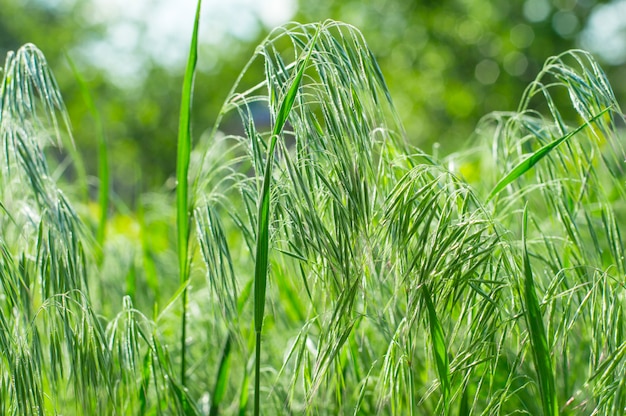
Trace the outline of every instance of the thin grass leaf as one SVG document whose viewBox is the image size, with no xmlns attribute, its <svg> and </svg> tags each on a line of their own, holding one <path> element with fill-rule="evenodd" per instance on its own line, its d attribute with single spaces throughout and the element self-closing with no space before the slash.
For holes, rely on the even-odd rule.
<svg viewBox="0 0 626 416">
<path fill-rule="evenodd" d="M 574 130 L 544 146 L 514 167 L 507 175 L 500 180 L 492 190 L 486 200 L 489 201 L 495 197 L 499 192 L 512 182 L 524 174 L 559 145 L 572 137 L 590 125 L 601 117 L 611 109 L 611 107 L 607 107 L 599 113 Z"/>
<path fill-rule="evenodd" d="M 450 392 L 451 388 L 450 377 L 449 362 L 444 332 L 436 312 L 434 304 L 429 290 L 425 284 L 422 288 L 424 300 L 428 311 L 428 318 L 432 345 L 432 353 L 434 357 L 438 376 L 441 385 L 442 391 L 443 414 L 448 416 L 450 412 Z"/>
<path fill-rule="evenodd" d="M 238 408 L 238 416 L 246 416 L 247 412 L 249 397 L 250 373 L 249 369 L 246 365 L 240 388 L 240 392 Z"/>
<path fill-rule="evenodd" d="M 150 349 L 144 357 L 142 368 L 142 378 L 141 387 L 139 395 L 139 402 L 140 406 L 139 413 L 142 416 L 146 414 L 147 408 L 148 403 L 147 402 L 148 391 L 150 386 L 151 372 L 151 368 L 150 364 L 152 360 L 152 353 Z"/>
<path fill-rule="evenodd" d="M 219 363 L 217 375 L 211 399 L 211 406 L 209 416 L 219 416 L 219 408 L 222 403 L 229 382 L 230 366 L 232 356 L 231 353 L 231 336 L 229 335 L 224 345 Z"/>
<path fill-rule="evenodd" d="M 319 28 L 310 44 L 307 55 L 300 61 L 298 69 L 288 91 L 282 101 L 277 114 L 267 154 L 261 194 L 260 195 L 258 215 L 258 225 L 255 262 L 254 310 L 254 321 L 256 337 L 255 346 L 256 355 L 255 368 L 255 387 L 254 414 L 258 416 L 260 412 L 260 369 L 261 347 L 261 335 L 265 310 L 265 302 L 267 281 L 269 246 L 270 198 L 270 188 L 275 145 L 278 138 L 283 129 L 296 98 L 302 78 L 306 69 L 319 33 Z"/>
<path fill-rule="evenodd" d="M 470 414 L 470 409 L 467 387 L 466 385 L 463 389 L 463 394 L 462 392 L 461 400 L 459 406 L 459 410 L 458 415 L 461 416 L 469 416 Z"/>
<path fill-rule="evenodd" d="M 182 295 L 182 310 L 181 333 L 181 360 L 180 379 L 183 387 L 186 383 L 186 340 L 187 292 L 185 284 L 189 277 L 189 263 L 188 254 L 190 219 L 188 191 L 188 179 L 191 149 L 191 110 L 193 98 L 193 84 L 197 59 L 197 43 L 201 4 L 201 0 L 198 0 L 196 10 L 188 60 L 185 73 L 182 90 L 180 115 L 179 122 L 176 175 L 177 181 L 176 195 L 177 207 L 177 230 L 178 252 L 180 282 L 185 288 Z"/>
</svg>

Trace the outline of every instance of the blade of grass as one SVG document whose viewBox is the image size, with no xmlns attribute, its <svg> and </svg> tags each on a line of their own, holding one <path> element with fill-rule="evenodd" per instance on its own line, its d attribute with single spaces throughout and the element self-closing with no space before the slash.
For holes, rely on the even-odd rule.
<svg viewBox="0 0 626 416">
<path fill-rule="evenodd" d="M 197 59 L 197 41 L 201 4 L 201 0 L 198 0 L 188 60 L 183 83 L 179 122 L 176 177 L 177 181 L 176 195 L 177 205 L 177 229 L 178 251 L 180 282 L 184 287 L 182 298 L 181 358 L 180 378 L 182 387 L 185 387 L 186 347 L 186 320 L 187 298 L 187 285 L 183 284 L 189 279 L 188 251 L 189 225 L 188 177 L 191 148 L 191 111 L 193 95 L 193 84 Z"/>
<path fill-rule="evenodd" d="M 431 295 L 426 285 L 422 287 L 428 312 L 429 320 L 429 325 L 432 344 L 432 350 L 435 360 L 438 377 L 441 383 L 444 409 L 444 415 L 449 415 L 450 390 L 451 388 L 449 373 L 449 363 L 446 344 L 443 329 L 437 315 Z"/>
<path fill-rule="evenodd" d="M 141 386 L 139 394 L 139 399 L 140 407 L 139 414 L 143 416 L 146 414 L 147 406 L 148 392 L 150 385 L 151 372 L 151 368 L 150 364 L 152 360 L 152 354 L 151 350 L 148 350 L 144 357 L 142 368 L 142 379 Z"/>
<path fill-rule="evenodd" d="M 211 400 L 210 416 L 218 416 L 219 412 L 219 407 L 224 397 L 225 392 L 228 385 L 228 380 L 230 371 L 231 353 L 231 336 L 229 335 L 224 345 L 218 369 L 217 377 Z"/>
<path fill-rule="evenodd" d="M 469 416 L 470 414 L 470 410 L 468 400 L 468 395 L 467 386 L 465 386 L 462 394 L 461 401 L 459 407 L 459 413 L 458 411 L 459 416 Z"/>
<path fill-rule="evenodd" d="M 514 168 L 503 178 L 499 181 L 490 193 L 487 199 L 487 202 L 492 199 L 503 189 L 512 182 L 523 175 L 548 154 L 552 150 L 578 133 L 593 122 L 598 119 L 612 108 L 608 107 L 571 132 L 549 143 L 538 150 L 529 157 L 521 162 Z"/>
<path fill-rule="evenodd" d="M 243 378 L 241 384 L 240 395 L 239 397 L 238 416 L 246 416 L 247 412 L 248 403 L 249 395 L 249 374 L 251 371 L 248 365 L 244 371 Z"/>
<path fill-rule="evenodd" d="M 270 200 L 270 186 L 272 171 L 274 149 L 278 138 L 283 129 L 296 98 L 303 75 L 313 51 L 313 47 L 319 35 L 319 28 L 310 43 L 309 51 L 301 63 L 289 89 L 282 101 L 277 114 L 268 149 L 261 194 L 259 203 L 257 241 L 256 246 L 255 271 L 254 307 L 255 343 L 255 386 L 254 415 L 258 416 L 260 412 L 260 371 L 261 337 L 265 305 L 268 264 L 269 242 Z"/>
<path fill-rule="evenodd" d="M 538 379 L 544 415 L 549 416 L 558 416 L 558 403 L 556 394 L 555 377 L 546 334 L 538 299 L 535 290 L 533 276 L 527 246 L 527 205 L 523 211 L 522 238 L 523 247 L 524 291 L 524 302 L 526 310 L 525 316 L 530 336 L 531 346 Z"/>
</svg>

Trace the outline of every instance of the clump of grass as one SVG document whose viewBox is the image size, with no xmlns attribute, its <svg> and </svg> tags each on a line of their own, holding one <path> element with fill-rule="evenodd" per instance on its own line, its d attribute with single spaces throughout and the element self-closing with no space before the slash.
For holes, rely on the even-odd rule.
<svg viewBox="0 0 626 416">
<path fill-rule="evenodd" d="M 53 180 L 44 149 L 51 143 L 49 131 L 60 140 L 63 136 L 57 115 L 70 127 L 58 89 L 41 53 L 32 45 L 26 45 L 14 54 L 10 52 L 5 63 L 0 94 L 0 134 L 3 143 L 1 188 L 3 210 L 0 263 L 3 303 L 0 313 L 2 348 L 0 379 L 2 413 L 31 415 L 66 413 L 74 414 L 123 413 L 146 407 L 149 397 L 152 409 L 162 412 L 181 412 L 187 402 L 193 408 L 193 402 L 179 386 L 164 348 L 149 322 L 133 308 L 129 298 L 119 299 L 119 315 L 107 321 L 98 316 L 90 298 L 90 289 L 97 280 L 97 264 L 94 254 L 94 237 L 84 225 L 64 193 Z"/>
<path fill-rule="evenodd" d="M 220 122 L 192 148 L 190 111 L 198 22 L 197 13 L 181 102 L 176 205 L 161 194 L 148 198 L 157 209 L 142 206 L 135 221 L 141 235 L 128 248 L 130 265 L 116 260 L 116 215 L 107 217 L 110 226 L 87 227 L 50 172 L 45 148 L 68 137 L 69 124 L 57 87 L 41 53 L 31 44 L 8 56 L 2 78 L 0 124 L 2 143 L 0 266 L 0 394 L 0 410 L 8 414 L 247 414 L 252 393 L 254 413 L 289 414 L 622 414 L 625 401 L 623 282 L 624 154 L 616 123 L 623 117 L 603 73 L 590 54 L 574 50 L 551 59 L 525 93 L 517 111 L 485 116 L 467 149 L 439 160 L 407 145 L 383 77 L 362 35 L 353 26 L 331 21 L 307 25 L 291 24 L 273 31 L 258 48 L 225 101 L 219 120 L 241 120 L 241 134 L 220 133 Z M 177 223 L 176 232 L 155 232 L 159 223 Z M 167 279 L 177 269 L 181 278 L 174 285 Z M 94 299 L 104 281 L 106 297 Z"/>
</svg>

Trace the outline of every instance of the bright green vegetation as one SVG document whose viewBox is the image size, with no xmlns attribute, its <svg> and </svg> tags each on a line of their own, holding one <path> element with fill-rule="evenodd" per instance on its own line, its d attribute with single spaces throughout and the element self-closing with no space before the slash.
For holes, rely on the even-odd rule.
<svg viewBox="0 0 626 416">
<path fill-rule="evenodd" d="M 351 26 L 329 21 L 322 24 L 293 25 L 275 30 L 259 47 L 224 103 L 216 128 L 193 141 L 190 126 L 196 35 L 195 29 L 181 102 L 176 195 L 145 194 L 134 214 L 113 200 L 116 214 L 106 215 L 107 191 L 100 189 L 99 204 L 88 203 L 85 177 L 68 186 L 61 179 L 67 164 L 52 145 L 69 139 L 69 125 L 59 91 L 41 53 L 31 44 L 8 56 L 1 77 L 0 276 L 0 413 L 21 415 L 38 414 L 321 414 L 492 415 L 623 414 L 626 404 L 626 347 L 624 313 L 626 264 L 620 226 L 625 220 L 624 153 L 615 123 L 624 122 L 605 75 L 588 53 L 575 50 L 550 59 L 523 96 L 518 111 L 486 115 L 464 149 L 441 160 L 408 146 L 381 73 L 361 34 Z M 105 187 L 115 160 L 107 161 L 105 139 L 96 131 L 102 165 L 99 185 Z M 569 97 L 570 107 L 557 109 L 554 97 Z M 221 133 L 221 120 L 237 133 Z"/>
</svg>

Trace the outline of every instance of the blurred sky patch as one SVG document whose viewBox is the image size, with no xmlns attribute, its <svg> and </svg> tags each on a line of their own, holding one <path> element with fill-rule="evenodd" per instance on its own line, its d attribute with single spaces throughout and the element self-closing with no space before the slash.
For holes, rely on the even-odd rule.
<svg viewBox="0 0 626 416">
<path fill-rule="evenodd" d="M 150 61 L 171 70 L 180 72 L 188 53 L 188 48 L 196 5 L 196 0 L 92 0 L 87 8 L 83 17 L 88 24 L 101 25 L 105 28 L 105 36 L 101 39 L 88 40 L 74 52 L 91 63 L 106 70 L 112 77 L 114 82 L 123 86 L 135 85 L 143 79 L 142 71 Z M 228 48 L 228 43 L 234 39 L 241 40 L 253 40 L 260 32 L 288 22 L 296 12 L 295 0 L 203 0 L 199 42 Z"/>
</svg>

